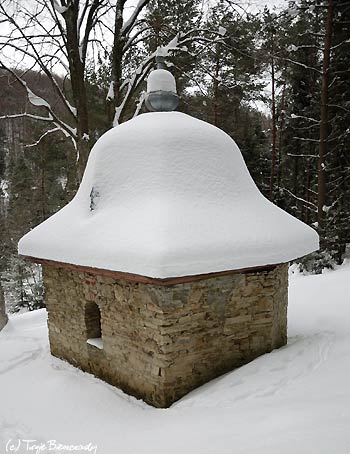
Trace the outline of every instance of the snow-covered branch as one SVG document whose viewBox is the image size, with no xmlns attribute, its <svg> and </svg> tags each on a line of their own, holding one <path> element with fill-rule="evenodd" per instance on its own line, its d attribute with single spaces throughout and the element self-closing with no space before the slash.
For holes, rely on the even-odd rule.
<svg viewBox="0 0 350 454">
<path fill-rule="evenodd" d="M 58 13 L 63 15 L 68 9 L 70 5 L 69 6 L 69 1 L 67 5 L 68 6 L 64 6 L 60 5 L 58 1 L 57 0 L 53 0 L 52 5 L 53 3 L 54 9 L 54 10 L 58 12 Z"/>
<path fill-rule="evenodd" d="M 317 155 L 305 154 L 299 154 L 287 153 L 287 156 L 294 157 L 312 158 L 314 158 L 318 159 L 318 156 Z"/>
<path fill-rule="evenodd" d="M 37 107 L 41 107 L 45 109 L 49 114 L 48 121 L 52 121 L 54 123 L 64 131 L 67 135 L 71 136 L 72 140 L 75 141 L 76 139 L 76 130 L 68 125 L 63 120 L 59 119 L 48 102 L 39 96 L 34 93 L 28 86 L 25 80 L 22 79 L 15 71 L 8 67 L 0 60 L 0 67 L 4 69 L 14 76 L 17 81 L 25 88 L 29 102 L 33 105 Z"/>
<path fill-rule="evenodd" d="M 0 61 L 0 66 L 14 76 L 17 81 L 25 88 L 28 99 L 30 103 L 36 107 L 44 108 L 47 112 L 49 116 L 45 117 L 39 115 L 24 113 L 9 115 L 2 116 L 0 119 L 19 118 L 29 118 L 35 120 L 48 122 L 53 124 L 55 127 L 50 130 L 45 132 L 38 140 L 33 146 L 39 144 L 43 137 L 44 137 L 50 133 L 60 131 L 67 137 L 71 139 L 74 146 L 76 148 L 77 137 L 76 130 L 59 118 L 53 110 L 48 102 L 39 96 L 34 93 L 28 86 L 25 80 L 24 80 L 16 74 L 16 72 L 9 68 Z"/>
<path fill-rule="evenodd" d="M 294 136 L 293 139 L 307 142 L 314 142 L 318 143 L 321 141 L 318 139 L 306 138 Z"/>
<path fill-rule="evenodd" d="M 348 113 L 350 113 L 350 109 L 348 109 L 343 106 L 335 104 L 328 104 L 329 107 L 333 107 L 338 108 Z"/>
<path fill-rule="evenodd" d="M 123 52 L 126 52 L 130 47 L 135 45 L 142 41 L 147 37 L 141 35 L 143 35 L 144 32 L 152 30 L 152 27 L 148 26 L 147 27 L 139 28 L 141 29 L 135 32 L 128 40 L 125 44 L 123 48 Z"/>
<path fill-rule="evenodd" d="M 21 24 L 8 12 L 4 6 L 0 4 L 0 13 L 4 16 L 11 27 L 12 33 L 16 32 L 16 36 L 12 38 L 7 38 L 2 44 L 2 48 L 11 47 L 20 53 L 32 58 L 49 79 L 54 89 L 60 98 L 63 104 L 67 109 L 68 113 L 76 120 L 76 110 L 68 101 L 49 67 L 49 61 L 54 57 L 61 65 L 61 59 L 56 53 L 51 50 L 50 54 L 43 52 L 42 48 L 44 44 L 49 45 L 55 43 L 55 47 L 65 56 L 64 46 L 59 43 L 58 37 L 64 39 L 65 33 L 63 29 L 61 34 L 54 32 L 55 27 L 60 25 L 60 23 L 57 17 L 57 23 L 52 26 L 50 30 L 45 26 L 43 19 L 39 21 L 39 14 L 29 11 L 23 6 L 24 19 L 29 23 L 33 23 L 44 31 L 50 43 L 44 43 L 37 30 L 34 34 L 27 33 Z M 46 2 L 42 6 L 41 10 L 50 10 Z M 58 4 L 56 1 L 51 3 L 56 8 Z M 50 60 L 44 61 L 46 55 Z M 64 62 L 62 66 L 67 66 Z"/>
<path fill-rule="evenodd" d="M 139 16 L 141 12 L 144 8 L 150 1 L 151 0 L 139 0 L 137 5 L 135 7 L 133 12 L 130 17 L 125 23 L 122 28 L 121 33 L 124 36 L 128 36 Z"/>
<path fill-rule="evenodd" d="M 152 66 L 153 62 L 154 54 L 151 55 L 139 65 L 132 78 L 128 81 L 127 90 L 125 95 L 120 105 L 115 108 L 115 114 L 113 122 L 113 126 L 117 126 L 119 124 L 121 116 L 132 94 L 137 88 L 144 79 L 150 70 Z"/>
<path fill-rule="evenodd" d="M 281 190 L 286 192 L 295 199 L 299 201 L 304 204 L 305 204 L 306 208 L 307 208 L 315 212 L 317 212 L 317 206 L 313 203 L 306 200 L 297 196 L 291 192 L 291 191 L 286 188 L 281 188 Z"/>
<path fill-rule="evenodd" d="M 143 91 L 142 91 L 139 97 L 139 100 L 136 106 L 135 113 L 134 111 L 133 117 L 136 117 L 139 113 L 145 100 L 145 94 L 147 94 Z"/>
<path fill-rule="evenodd" d="M 29 118 L 35 120 L 48 122 L 52 122 L 53 120 L 51 116 L 47 117 L 43 117 L 38 115 L 31 114 L 24 112 L 26 113 L 23 113 L 7 115 L 0 116 L 0 119 L 10 119 L 25 118 Z"/>
<path fill-rule="evenodd" d="M 283 57 L 276 55 L 272 55 L 271 57 L 275 59 L 278 59 L 286 61 L 295 65 L 303 67 L 305 69 L 309 69 L 318 73 L 318 74 L 322 74 L 322 71 L 318 69 L 305 64 L 291 59 L 289 58 Z"/>
<path fill-rule="evenodd" d="M 296 119 L 300 119 L 298 118 L 305 120 L 311 121 L 319 125 L 320 123 L 320 121 L 315 119 L 311 117 L 301 116 L 303 115 L 297 115 L 292 113 L 289 118 Z"/>
<path fill-rule="evenodd" d="M 331 47 L 331 50 L 337 49 L 339 47 L 345 44 L 349 44 L 350 42 L 350 38 L 347 39 Z"/>
<path fill-rule="evenodd" d="M 56 128 L 51 129 L 45 132 L 40 136 L 38 140 L 31 144 L 29 144 L 25 145 L 25 148 L 29 148 L 34 147 L 41 143 L 41 142 L 44 138 L 52 133 L 56 132 L 61 131 L 61 129 L 56 127 Z"/>
</svg>

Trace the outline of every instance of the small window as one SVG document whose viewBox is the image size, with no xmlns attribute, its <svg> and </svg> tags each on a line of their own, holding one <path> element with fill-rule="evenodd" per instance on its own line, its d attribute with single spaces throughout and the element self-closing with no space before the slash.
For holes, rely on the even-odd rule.
<svg viewBox="0 0 350 454">
<path fill-rule="evenodd" d="M 86 303 L 85 312 L 85 319 L 87 338 L 87 343 L 101 349 L 103 348 L 103 345 L 101 329 L 101 314 L 98 305 L 92 302 Z"/>
</svg>

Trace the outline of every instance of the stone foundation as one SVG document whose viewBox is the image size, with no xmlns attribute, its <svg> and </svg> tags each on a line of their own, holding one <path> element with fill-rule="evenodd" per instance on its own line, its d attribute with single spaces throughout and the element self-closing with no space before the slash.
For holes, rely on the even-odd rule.
<svg viewBox="0 0 350 454">
<path fill-rule="evenodd" d="M 137 283 L 102 275 L 44 265 L 43 269 L 51 351 L 53 355 L 66 360 L 78 367 L 97 376 L 156 407 L 167 407 L 194 388 L 259 356 L 285 344 L 287 339 L 287 323 L 288 267 L 285 263 L 267 271 L 233 274 L 168 286 Z M 87 338 L 98 337 L 102 334 L 103 349 L 87 343 Z"/>
</svg>

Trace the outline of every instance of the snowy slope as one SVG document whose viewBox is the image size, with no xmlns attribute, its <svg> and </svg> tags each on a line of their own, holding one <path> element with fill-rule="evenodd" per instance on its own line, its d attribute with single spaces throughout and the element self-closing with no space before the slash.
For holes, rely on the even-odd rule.
<svg viewBox="0 0 350 454">
<path fill-rule="evenodd" d="M 45 444 L 50 438 L 66 444 L 94 443 L 99 454 L 320 454 L 348 454 L 350 450 L 350 303 L 350 263 L 336 271 L 318 276 L 292 276 L 290 287 L 289 338 L 287 346 L 257 359 L 249 364 L 212 382 L 193 392 L 166 410 L 154 409 L 93 377 L 51 356 L 48 348 L 45 310 L 13 317 L 5 330 L 0 335 L 0 453 L 5 452 L 5 445 L 9 439 L 34 439 Z M 22 443 L 19 454 L 26 452 Z"/>
<path fill-rule="evenodd" d="M 143 114 L 110 130 L 101 137 L 92 149 L 80 189 L 71 203 L 23 237 L 19 244 L 19 254 L 63 262 L 160 278 L 191 275 L 287 262 L 318 249 L 318 235 L 313 229 L 283 211 L 263 197 L 252 180 L 238 147 L 228 135 L 214 126 L 179 112 L 156 112 Z"/>
</svg>

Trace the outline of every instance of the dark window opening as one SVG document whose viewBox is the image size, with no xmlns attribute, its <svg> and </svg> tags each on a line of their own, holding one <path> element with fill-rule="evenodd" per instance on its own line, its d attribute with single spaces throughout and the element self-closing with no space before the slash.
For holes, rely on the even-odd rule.
<svg viewBox="0 0 350 454">
<path fill-rule="evenodd" d="M 98 305 L 92 302 L 88 302 L 85 307 L 85 319 L 87 339 L 87 343 L 94 346 L 98 348 L 103 348 L 102 338 L 101 323 L 101 314 Z"/>
</svg>

